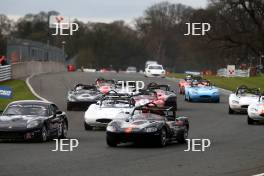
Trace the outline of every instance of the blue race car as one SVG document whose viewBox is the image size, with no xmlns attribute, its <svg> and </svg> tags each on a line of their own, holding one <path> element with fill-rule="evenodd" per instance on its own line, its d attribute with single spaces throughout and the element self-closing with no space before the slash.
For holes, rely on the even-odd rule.
<svg viewBox="0 0 264 176">
<path fill-rule="evenodd" d="M 191 102 L 212 102 L 219 103 L 220 101 L 220 94 L 218 89 L 212 85 L 209 81 L 205 80 L 196 81 L 196 80 L 192 82 L 191 83 L 189 87 L 188 85 L 185 89 L 185 100 Z"/>
</svg>

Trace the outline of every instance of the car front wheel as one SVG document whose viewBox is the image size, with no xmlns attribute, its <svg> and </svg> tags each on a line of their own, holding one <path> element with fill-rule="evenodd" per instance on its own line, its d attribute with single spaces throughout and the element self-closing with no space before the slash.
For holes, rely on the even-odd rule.
<svg viewBox="0 0 264 176">
<path fill-rule="evenodd" d="M 107 135 L 106 140 L 107 145 L 110 147 L 116 147 L 117 145 L 117 143 L 115 139 Z"/>
<path fill-rule="evenodd" d="M 254 124 L 255 120 L 251 119 L 248 115 L 247 120 L 248 125 L 250 125 Z"/>
</svg>

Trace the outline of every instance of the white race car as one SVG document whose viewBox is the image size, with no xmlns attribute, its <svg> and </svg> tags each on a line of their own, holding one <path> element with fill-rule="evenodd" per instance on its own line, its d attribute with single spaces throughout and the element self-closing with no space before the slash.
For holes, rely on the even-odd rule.
<svg viewBox="0 0 264 176">
<path fill-rule="evenodd" d="M 84 118 L 84 124 L 85 130 L 92 130 L 94 126 L 95 127 L 106 127 L 108 123 L 112 121 L 113 120 L 126 120 L 134 109 L 135 105 L 135 101 L 130 96 L 122 94 L 118 94 L 112 95 L 114 94 L 109 94 L 104 97 L 99 101 L 95 104 L 90 105 L 90 106 L 85 113 Z"/>
<path fill-rule="evenodd" d="M 152 65 L 148 65 L 145 70 L 145 77 L 160 77 L 164 78 L 166 73 L 162 66 L 163 65 L 154 64 L 150 64 Z"/>
<path fill-rule="evenodd" d="M 260 93 L 260 89 L 254 88 L 248 88 L 247 86 L 241 85 L 243 86 L 238 87 L 235 93 L 230 94 L 229 99 L 229 114 L 233 114 L 236 112 L 242 112 L 246 113 L 249 105 L 253 103 L 254 103 L 258 102 Z"/>
<path fill-rule="evenodd" d="M 264 96 L 260 96 L 259 99 L 259 101 L 255 103 L 250 104 L 248 108 L 248 117 L 247 121 L 249 125 L 254 123 L 255 122 L 260 121 L 264 121 Z"/>
</svg>

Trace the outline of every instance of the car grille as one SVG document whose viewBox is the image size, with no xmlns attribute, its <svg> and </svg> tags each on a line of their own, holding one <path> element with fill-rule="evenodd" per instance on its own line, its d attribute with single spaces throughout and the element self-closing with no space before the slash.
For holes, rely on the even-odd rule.
<svg viewBox="0 0 264 176">
<path fill-rule="evenodd" d="M 211 96 L 207 95 L 203 95 L 201 96 L 200 97 L 200 98 L 207 99 L 211 98 Z"/>
<path fill-rule="evenodd" d="M 241 108 L 246 108 L 244 109 L 248 108 L 248 105 L 242 105 Z"/>
<path fill-rule="evenodd" d="M 154 76 L 160 76 L 160 74 L 151 74 Z"/>
<path fill-rule="evenodd" d="M 109 119 L 97 119 L 96 122 L 103 123 L 109 123 L 113 120 Z"/>
<path fill-rule="evenodd" d="M 0 139 L 24 139 L 24 134 L 23 133 L 13 132 L 0 132 Z"/>
</svg>

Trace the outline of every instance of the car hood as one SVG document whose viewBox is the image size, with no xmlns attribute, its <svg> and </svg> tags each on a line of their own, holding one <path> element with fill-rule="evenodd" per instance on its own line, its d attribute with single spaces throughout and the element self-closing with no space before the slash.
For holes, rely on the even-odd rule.
<svg viewBox="0 0 264 176">
<path fill-rule="evenodd" d="M 208 93 L 219 92 L 217 91 L 219 90 L 214 87 L 192 87 L 188 89 L 191 91 L 197 91 L 199 93 Z"/>
<path fill-rule="evenodd" d="M 258 96 L 247 96 L 245 97 L 240 97 L 239 100 L 239 104 L 243 105 L 247 105 L 258 102 L 259 98 Z"/>
<path fill-rule="evenodd" d="M 126 131 L 128 129 L 132 129 L 132 131 L 139 131 L 147 127 L 157 127 L 160 123 L 161 125 L 162 121 L 157 121 L 141 120 L 129 120 L 131 121 L 126 122 L 128 121 L 113 121 L 111 124 L 117 127 L 119 131 Z"/>
<path fill-rule="evenodd" d="M 103 108 L 96 106 L 97 107 L 91 106 L 85 113 L 85 118 L 89 118 L 98 119 L 102 118 L 107 119 L 123 119 L 130 115 L 125 113 L 132 113 L 134 108 Z"/>
<path fill-rule="evenodd" d="M 42 120 L 48 117 L 44 117 L 32 115 L 15 115 L 11 116 L 0 116 L 0 129 L 3 128 L 9 127 L 8 128 L 12 127 L 16 128 L 16 127 L 18 128 L 23 127 L 21 128 L 26 128 L 28 122 L 29 123 L 31 121 L 35 121 Z"/>
</svg>

